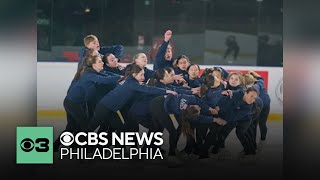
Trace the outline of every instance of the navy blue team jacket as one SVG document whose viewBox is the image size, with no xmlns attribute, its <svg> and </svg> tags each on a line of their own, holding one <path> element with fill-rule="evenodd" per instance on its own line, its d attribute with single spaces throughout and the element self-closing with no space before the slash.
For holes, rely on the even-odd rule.
<svg viewBox="0 0 320 180">
<path fill-rule="evenodd" d="M 102 98 L 100 102 L 101 103 L 109 109 L 115 112 L 119 110 L 132 98 L 138 93 L 152 94 L 157 95 L 162 95 L 166 94 L 166 90 L 161 88 L 152 87 L 141 84 L 133 77 L 132 76 L 128 76 L 125 80 L 119 83 L 116 87 L 116 88 L 111 91 Z"/>
<path fill-rule="evenodd" d="M 120 59 L 122 56 L 124 51 L 124 47 L 121 45 L 112 45 L 114 46 L 102 47 L 100 48 L 99 53 L 102 55 L 104 55 L 108 53 L 111 53 L 120 60 Z M 84 59 L 86 53 L 89 49 L 87 47 L 83 47 L 79 52 L 79 56 L 78 67 L 79 67 L 83 60 L 83 57 Z"/>
<path fill-rule="evenodd" d="M 218 105 L 220 109 L 219 112 L 218 116 L 225 120 L 229 123 L 235 123 L 241 121 L 246 121 L 251 120 L 254 114 L 253 108 L 253 104 L 250 104 L 250 105 L 243 101 L 243 99 L 244 91 L 240 89 L 241 90 L 233 91 L 233 95 L 231 99 L 229 96 L 224 96 L 219 100 Z"/>
<path fill-rule="evenodd" d="M 98 73 L 94 70 L 93 69 L 89 69 L 84 72 L 84 74 L 77 81 L 75 80 L 72 81 L 71 85 L 68 90 L 66 98 L 71 101 L 75 103 L 84 103 L 91 100 L 95 100 L 96 91 L 95 86 L 97 84 L 115 84 L 120 78 L 120 76 L 114 76 L 102 75 Z"/>
<path fill-rule="evenodd" d="M 169 41 L 167 42 L 163 41 L 160 47 L 156 56 L 153 68 L 153 70 L 156 70 L 167 67 L 173 67 L 173 64 L 174 60 L 172 59 L 169 61 L 165 60 L 165 56 L 164 58 L 166 52 L 167 46 L 168 48 Z"/>
<path fill-rule="evenodd" d="M 208 112 L 210 107 L 206 104 L 199 98 L 195 96 L 191 95 L 179 94 L 176 96 L 170 95 L 166 96 L 164 104 L 164 108 L 167 113 L 172 114 L 179 116 L 180 115 L 182 110 L 186 108 L 187 106 L 192 105 L 198 105 L 201 107 L 201 111 Z"/>
<path fill-rule="evenodd" d="M 258 77 L 256 82 L 255 83 L 253 87 L 258 90 L 259 94 L 259 97 L 262 99 L 264 107 L 266 107 L 270 106 L 270 101 L 271 103 L 270 96 L 268 94 L 266 88 L 265 90 L 264 82 L 263 78 L 260 78 Z"/>
</svg>

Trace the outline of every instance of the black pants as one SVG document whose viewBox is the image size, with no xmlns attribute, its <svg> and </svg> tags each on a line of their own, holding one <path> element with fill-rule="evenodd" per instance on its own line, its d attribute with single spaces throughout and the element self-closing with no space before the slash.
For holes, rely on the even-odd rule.
<svg viewBox="0 0 320 180">
<path fill-rule="evenodd" d="M 124 130 L 124 125 L 118 118 L 114 118 L 118 115 L 116 113 L 112 111 L 101 103 L 98 103 L 95 110 L 93 117 L 89 124 L 88 129 L 89 131 L 93 131 L 99 126 L 104 123 L 106 127 L 110 127 L 118 132 L 123 132 Z"/>
<path fill-rule="evenodd" d="M 270 111 L 270 106 L 264 106 L 262 110 L 259 117 L 259 125 L 261 136 L 261 140 L 265 140 L 266 139 L 267 131 L 267 124 L 266 126 L 267 121 Z"/>
<path fill-rule="evenodd" d="M 110 125 L 109 121 L 102 121 L 98 130 L 98 133 L 103 132 L 107 132 L 112 133 L 110 132 L 114 132 L 118 129 L 115 129 L 115 127 L 118 127 L 116 124 L 114 128 L 114 126 L 110 126 Z M 126 124 L 128 119 L 127 107 L 126 106 L 122 109 L 121 110 L 121 115 L 122 115 L 125 122 Z M 113 113 L 113 114 L 111 118 L 116 122 L 121 122 L 121 120 L 117 113 Z M 126 131 L 125 126 L 123 130 L 124 131 Z"/>
<path fill-rule="evenodd" d="M 143 123 L 149 121 L 151 124 L 151 116 L 140 116 L 135 113 L 132 109 L 130 109 L 127 116 L 126 121 L 125 119 L 124 130 L 126 132 L 139 132 L 139 124 L 143 124 L 146 126 L 144 127 L 150 128 L 150 125 L 147 126 Z M 133 138 L 138 148 L 138 141 L 135 135 Z"/>
<path fill-rule="evenodd" d="M 246 135 L 246 131 L 247 131 L 251 123 L 251 122 L 249 119 L 248 121 L 244 121 L 232 123 L 228 123 L 224 126 L 222 127 L 220 133 L 219 131 L 217 146 L 221 148 L 221 144 L 225 142 L 226 139 L 229 135 L 231 131 L 235 128 L 236 128 L 236 135 L 244 149 L 245 154 L 255 154 L 255 150 L 254 147 L 251 146 L 252 144 L 250 140 Z"/>
<path fill-rule="evenodd" d="M 132 125 L 135 124 L 134 126 L 138 126 L 140 124 L 149 129 L 151 129 L 153 125 L 151 120 L 152 118 L 150 111 L 149 104 L 146 103 L 148 102 L 143 101 L 143 103 L 138 102 L 133 104 L 128 111 L 128 118 L 130 122 Z M 144 111 L 144 113 L 143 114 L 139 113 L 136 112 L 141 111 L 141 107 Z"/>
<path fill-rule="evenodd" d="M 205 139 L 207 135 L 208 130 L 210 125 L 208 124 L 198 124 L 196 128 L 196 141 L 198 145 L 202 145 L 205 141 Z"/>
<path fill-rule="evenodd" d="M 94 112 L 95 112 L 96 104 L 92 103 L 87 103 L 88 111 L 88 115 L 90 120 L 94 119 L 93 118 Z M 99 127 L 98 132 L 98 133 L 103 132 L 109 132 L 109 131 L 111 127 L 105 122 L 107 121 L 103 121 L 103 123 L 102 121 Z M 110 133 L 113 132 L 112 130 Z"/>
<path fill-rule="evenodd" d="M 252 121 L 245 135 L 251 144 L 249 145 L 254 148 L 255 151 L 257 148 L 256 137 L 257 133 L 258 117 L 255 117 Z"/>
<path fill-rule="evenodd" d="M 88 123 L 88 119 L 87 108 L 86 104 L 80 104 L 74 103 L 71 101 L 65 98 L 63 104 L 66 112 L 67 118 L 67 124 L 65 130 L 61 133 L 58 138 L 54 143 L 54 148 L 57 149 L 61 145 L 60 140 L 60 135 L 64 132 L 70 132 L 74 134 L 75 134 L 81 131 L 86 131 Z"/>
<path fill-rule="evenodd" d="M 203 144 L 204 140 L 205 142 L 205 137 L 207 133 L 208 128 L 208 124 L 201 124 L 197 122 L 192 122 L 190 123 L 192 131 L 196 130 L 196 136 L 187 135 L 187 139 L 186 146 L 184 150 L 187 154 L 193 153 L 198 154 L 199 154 L 200 149 Z M 177 132 L 180 132 L 180 128 L 179 131 Z"/>
<path fill-rule="evenodd" d="M 137 113 L 137 111 L 139 111 L 141 107 L 141 104 L 139 103 L 134 103 L 130 108 L 128 111 L 128 119 L 126 122 L 126 129 L 130 131 L 135 130 L 133 131 L 138 132 L 139 130 L 139 124 L 140 124 L 149 129 L 153 129 L 152 128 L 153 125 L 151 120 L 152 118 L 152 117 L 147 105 L 145 105 L 147 109 L 143 108 L 145 113 L 142 115 L 141 113 Z"/>
<path fill-rule="evenodd" d="M 118 116 L 117 113 L 114 112 L 105 106 L 101 103 L 98 103 L 95 110 L 94 115 L 92 119 L 89 124 L 88 129 L 89 131 L 93 131 L 99 126 L 103 125 L 104 131 L 108 132 L 108 136 L 107 137 L 109 141 L 111 138 L 111 133 L 115 131 L 118 135 L 125 130 L 125 126 L 123 122 L 116 116 Z M 117 144 L 116 143 L 116 147 L 124 147 L 124 146 Z"/>
<path fill-rule="evenodd" d="M 160 96 L 153 99 L 150 104 L 150 110 L 154 127 L 153 131 L 162 132 L 164 128 L 168 130 L 169 134 L 169 156 L 171 156 L 175 155 L 175 150 L 177 146 L 178 137 L 180 133 L 179 134 L 179 130 L 175 129 L 174 125 L 168 114 L 168 113 L 165 112 L 164 107 L 164 102 L 165 98 L 162 96 Z"/>
<path fill-rule="evenodd" d="M 207 128 L 204 130 L 206 130 L 205 135 L 204 143 L 201 143 L 199 150 L 200 150 L 200 155 L 206 156 L 208 155 L 208 151 L 211 146 L 217 144 L 217 136 L 221 128 L 221 126 L 220 125 L 216 123 L 211 123 L 213 124 L 207 124 Z M 208 134 L 207 133 L 208 128 L 210 130 Z M 198 130 L 197 133 L 198 135 Z"/>
<path fill-rule="evenodd" d="M 74 103 L 71 101 L 67 99 L 65 99 L 64 102 L 64 107 L 67 114 L 67 120 L 68 124 L 67 125 L 66 130 L 74 131 L 75 132 L 84 131 L 87 129 L 88 121 L 88 116 L 86 106 L 85 104 L 80 104 Z"/>
</svg>

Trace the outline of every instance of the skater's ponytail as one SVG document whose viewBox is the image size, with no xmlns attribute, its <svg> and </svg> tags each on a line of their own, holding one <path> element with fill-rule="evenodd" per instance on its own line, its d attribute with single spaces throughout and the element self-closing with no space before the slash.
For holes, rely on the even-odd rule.
<svg viewBox="0 0 320 180">
<path fill-rule="evenodd" d="M 150 86 L 156 86 L 154 85 L 158 82 L 160 82 L 160 80 L 164 78 L 167 72 L 163 67 L 162 69 L 158 69 L 157 72 L 156 70 L 152 78 L 151 77 L 147 84 Z"/>
<path fill-rule="evenodd" d="M 204 83 L 201 85 L 200 90 L 200 94 L 201 96 L 199 97 L 204 98 L 210 87 L 214 85 L 215 79 L 215 77 L 209 74 L 210 75 L 205 76 L 204 79 Z"/>
<path fill-rule="evenodd" d="M 194 138 L 194 133 L 191 127 L 190 122 L 194 120 L 199 114 L 199 111 L 193 106 L 188 106 L 184 111 L 183 109 L 180 117 L 181 123 L 181 130 L 184 135 L 186 135 L 189 139 L 190 137 Z"/>
</svg>

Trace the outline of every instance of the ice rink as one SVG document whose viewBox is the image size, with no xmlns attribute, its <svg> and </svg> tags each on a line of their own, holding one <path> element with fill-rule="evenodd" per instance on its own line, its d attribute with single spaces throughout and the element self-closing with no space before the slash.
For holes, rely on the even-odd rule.
<svg viewBox="0 0 320 180">
<path fill-rule="evenodd" d="M 251 177 L 259 176 L 267 178 L 278 177 L 282 176 L 283 148 L 283 120 L 274 120 L 267 123 L 268 128 L 267 141 L 262 151 L 256 155 L 255 159 L 247 160 L 238 160 L 238 154 L 242 149 L 241 145 L 236 136 L 234 129 L 231 133 L 226 142 L 226 148 L 230 151 L 231 155 L 230 159 L 221 160 L 217 158 L 212 158 L 197 160 L 191 160 L 185 161 L 181 164 L 177 165 L 166 160 L 157 161 L 147 160 L 93 160 L 60 160 L 59 152 L 54 154 L 54 165 L 50 166 L 40 166 L 37 173 L 39 176 L 44 175 L 51 175 L 60 176 L 54 173 L 56 172 L 61 173 L 61 177 L 73 177 L 74 173 L 85 172 L 89 173 L 83 173 L 84 176 L 89 178 L 93 168 L 97 172 L 106 171 L 106 176 L 111 175 L 115 175 L 118 177 L 129 177 L 133 174 L 140 176 L 160 176 L 166 174 L 174 176 L 179 176 L 183 174 L 183 176 L 198 177 L 203 175 L 208 176 L 208 175 L 226 177 L 228 176 L 233 177 L 247 175 Z M 42 118 L 38 120 L 38 126 L 54 126 L 54 139 L 58 138 L 59 134 L 64 130 L 67 121 L 63 119 Z M 167 150 L 168 146 L 168 133 L 165 129 L 163 138 L 165 142 L 163 148 Z M 185 145 L 185 140 L 183 136 L 181 136 L 178 143 L 178 149 L 183 149 Z M 140 132 L 147 130 L 141 126 Z M 259 130 L 257 134 L 257 140 L 259 137 Z M 160 172 L 162 172 L 157 175 L 154 174 Z"/>
</svg>

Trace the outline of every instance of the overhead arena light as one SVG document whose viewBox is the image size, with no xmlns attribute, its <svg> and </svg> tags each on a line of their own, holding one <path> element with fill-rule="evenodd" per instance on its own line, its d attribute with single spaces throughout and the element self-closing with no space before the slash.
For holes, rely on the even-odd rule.
<svg viewBox="0 0 320 180">
<path fill-rule="evenodd" d="M 87 13 L 89 13 L 91 11 L 90 8 L 86 7 L 88 8 L 85 8 L 84 12 Z"/>
</svg>

